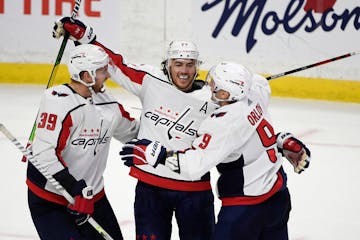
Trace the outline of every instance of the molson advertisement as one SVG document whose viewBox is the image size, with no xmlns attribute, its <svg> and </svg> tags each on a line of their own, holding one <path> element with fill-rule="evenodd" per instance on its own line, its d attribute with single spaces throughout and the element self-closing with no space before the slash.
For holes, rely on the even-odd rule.
<svg viewBox="0 0 360 240">
<path fill-rule="evenodd" d="M 198 6 L 201 10 L 201 14 L 194 16 L 197 31 L 196 35 L 200 40 L 200 46 L 205 46 L 213 49 L 205 59 L 213 59 L 215 55 L 219 58 L 231 58 L 245 62 L 255 67 L 256 71 L 271 73 L 275 71 L 288 70 L 292 67 L 308 65 L 314 62 L 353 52 L 359 51 L 357 44 L 360 39 L 359 29 L 360 25 L 360 6 L 358 1 L 314 0 L 256 1 L 244 0 L 215 0 L 206 1 Z M 358 55 L 346 60 L 324 66 L 324 69 L 313 69 L 312 73 L 308 72 L 301 72 L 299 76 L 324 77 L 335 79 L 360 80 L 360 73 L 357 66 L 360 62 Z"/>
</svg>

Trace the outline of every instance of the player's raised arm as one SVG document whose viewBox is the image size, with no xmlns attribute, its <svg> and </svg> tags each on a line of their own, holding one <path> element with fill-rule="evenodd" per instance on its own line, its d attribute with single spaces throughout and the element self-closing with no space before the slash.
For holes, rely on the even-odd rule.
<svg viewBox="0 0 360 240">
<path fill-rule="evenodd" d="M 68 17 L 64 17 L 56 21 L 52 33 L 54 38 L 59 38 L 64 36 L 65 32 L 68 32 L 71 40 L 73 40 L 75 45 L 86 44 L 92 44 L 97 45 L 104 49 L 111 59 L 108 71 L 111 75 L 111 79 L 128 90 L 134 94 L 138 96 L 141 90 L 143 82 L 146 78 L 147 74 L 155 76 L 159 74 L 159 70 L 150 66 L 142 64 L 138 64 L 128 63 L 126 59 L 119 53 L 113 51 L 105 46 L 101 43 L 96 40 L 97 37 L 92 27 L 83 23 L 83 22 L 77 19 L 73 21 Z"/>
</svg>

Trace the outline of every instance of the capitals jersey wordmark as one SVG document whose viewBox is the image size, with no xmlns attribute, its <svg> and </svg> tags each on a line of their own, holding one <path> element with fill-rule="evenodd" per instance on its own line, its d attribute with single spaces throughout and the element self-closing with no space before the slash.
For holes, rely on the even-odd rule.
<svg viewBox="0 0 360 240">
<path fill-rule="evenodd" d="M 71 143 L 72 145 L 77 146 L 82 146 L 83 150 L 84 149 L 88 146 L 92 146 L 98 144 L 105 144 L 110 140 L 110 136 L 106 136 L 106 135 L 108 131 L 107 129 L 103 136 L 95 137 L 93 138 L 85 137 L 74 139 Z M 92 134 L 95 135 L 97 134 Z"/>
<path fill-rule="evenodd" d="M 179 117 L 175 118 L 175 117 L 168 114 L 163 113 L 159 111 L 149 111 L 144 114 L 145 117 L 153 121 L 154 125 L 154 126 L 158 126 L 168 128 L 168 138 L 171 139 L 173 137 L 170 132 L 171 130 L 186 134 L 190 136 L 195 136 L 197 131 L 195 130 L 197 129 L 191 128 L 191 127 L 194 122 L 194 119 L 189 122 L 183 123 L 183 119 L 187 116 L 189 111 L 191 111 L 191 109 L 189 106 Z M 176 137 L 179 138 L 179 136 Z M 178 115 L 180 114 L 175 114 Z"/>
</svg>

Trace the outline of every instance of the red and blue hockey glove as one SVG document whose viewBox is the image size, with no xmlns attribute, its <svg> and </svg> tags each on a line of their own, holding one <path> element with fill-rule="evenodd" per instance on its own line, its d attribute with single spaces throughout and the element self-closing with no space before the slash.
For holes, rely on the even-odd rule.
<svg viewBox="0 0 360 240">
<path fill-rule="evenodd" d="M 74 194 L 74 204 L 69 204 L 68 207 L 68 212 L 74 216 L 75 217 L 75 221 L 77 225 L 81 225 L 85 223 L 93 213 L 94 211 L 94 207 L 93 190 L 91 186 L 87 186 L 84 180 L 79 180 L 74 186 L 71 194 Z"/>
<path fill-rule="evenodd" d="M 166 148 L 161 145 L 160 142 L 156 141 L 153 142 L 147 139 L 143 139 L 139 140 L 135 139 L 123 145 L 122 149 L 119 154 L 121 155 L 121 160 L 123 160 L 125 165 L 130 166 L 137 165 L 141 165 L 148 164 L 155 167 L 160 163 L 164 164 L 166 157 Z"/>
<path fill-rule="evenodd" d="M 76 224 L 81 225 L 85 223 L 94 212 L 94 206 L 93 191 L 91 186 L 87 186 L 86 182 L 82 179 L 78 181 L 70 174 L 68 168 L 65 168 L 52 176 L 60 183 L 60 184 L 74 199 L 74 204 L 69 204 L 67 207 L 68 212 L 75 217 Z"/>
<path fill-rule="evenodd" d="M 75 45 L 92 43 L 96 38 L 96 36 L 91 26 L 87 26 L 82 22 L 76 19 L 73 20 L 69 17 L 63 17 L 55 22 L 52 33 L 52 36 L 57 39 L 61 37 L 65 34 L 65 30 L 66 31 L 70 34 L 70 39 L 74 41 L 75 41 Z"/>
<path fill-rule="evenodd" d="M 295 172 L 300 174 L 304 169 L 308 167 L 310 163 L 311 155 L 310 151 L 301 141 L 297 139 L 290 133 L 278 133 L 277 136 L 277 146 L 280 153 L 293 165 L 294 169 Z"/>
</svg>

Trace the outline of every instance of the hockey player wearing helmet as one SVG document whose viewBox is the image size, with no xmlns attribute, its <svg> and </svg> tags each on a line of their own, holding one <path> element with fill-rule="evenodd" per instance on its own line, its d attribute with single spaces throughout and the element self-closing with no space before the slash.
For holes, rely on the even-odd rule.
<svg viewBox="0 0 360 240">
<path fill-rule="evenodd" d="M 194 82 L 197 76 L 198 68 L 200 63 L 199 56 L 199 52 L 196 45 L 194 43 L 187 41 L 180 40 L 178 41 L 172 41 L 169 45 L 167 52 L 167 59 L 162 62 L 163 70 L 165 74 L 179 90 L 186 92 L 191 91 L 192 87 L 193 89 Z"/>
<path fill-rule="evenodd" d="M 72 82 L 71 81 L 70 86 L 80 91 L 84 97 L 91 97 L 93 93 L 97 93 L 105 91 L 105 82 L 109 77 L 108 69 L 109 59 L 108 54 L 101 48 L 97 46 L 89 44 L 85 44 L 78 47 L 71 53 L 68 64 L 68 68 Z"/>
<path fill-rule="evenodd" d="M 140 128 L 138 138 L 146 138 L 152 140 L 158 140 L 164 143 L 168 149 L 178 150 L 189 147 L 196 136 L 197 129 L 201 121 L 213 111 L 217 106 L 210 101 L 211 94 L 204 87 L 204 81 L 196 80 L 199 63 L 199 53 L 195 44 L 189 41 L 173 41 L 169 46 L 163 68 L 140 64 L 131 64 L 120 54 L 116 54 L 97 41 L 93 31 L 89 31 L 90 26 L 86 26 L 78 20 L 73 23 L 66 17 L 57 22 L 54 28 L 53 37 L 62 37 L 65 28 L 79 44 L 91 43 L 102 47 L 109 55 L 113 64 L 109 69 L 111 79 L 140 98 L 142 105 Z M 130 175 L 138 179 L 136 188 L 134 209 L 136 230 L 136 237 L 140 239 L 149 239 L 166 240 L 171 239 L 172 225 L 172 217 L 175 216 L 179 230 L 180 240 L 209 240 L 213 234 L 215 225 L 214 198 L 210 183 L 210 174 L 206 173 L 196 179 L 189 179 L 176 174 L 165 166 L 157 168 L 147 166 L 131 166 Z"/>
<path fill-rule="evenodd" d="M 116 54 L 95 40 L 95 36 L 88 26 L 77 20 L 73 23 L 67 18 L 63 18 L 55 24 L 53 37 L 62 37 L 65 28 L 78 44 L 91 43 L 102 47 L 109 55 L 114 66 L 108 68 L 113 80 L 140 98 L 142 105 L 140 128 L 138 138 L 143 138 L 162 141 L 168 149 L 179 150 L 189 147 L 196 136 L 196 132 L 201 121 L 218 107 L 210 101 L 211 93 L 203 87 L 205 82 L 196 79 L 199 63 L 199 53 L 195 44 L 189 41 L 174 41 L 170 43 L 162 68 L 141 64 L 131 64 L 120 54 Z M 207 240 L 211 238 L 215 226 L 214 199 L 210 183 L 210 173 L 205 173 L 194 180 L 175 174 L 165 166 L 154 168 L 145 164 L 144 166 L 131 166 L 130 175 L 138 179 L 135 196 L 134 210 L 137 239 L 148 239 L 167 240 L 171 239 L 172 227 L 172 219 L 174 214 L 179 230 L 179 236 L 181 240 Z"/>
<path fill-rule="evenodd" d="M 157 168 L 162 165 L 167 166 L 175 172 L 194 180 L 216 166 L 220 174 L 217 184 L 217 193 L 222 203 L 215 229 L 215 233 L 212 239 L 221 240 L 243 239 L 248 240 L 288 240 L 287 224 L 291 207 L 290 197 L 286 182 L 286 175 L 282 167 L 283 159 L 278 150 L 277 139 L 272 126 L 271 118 L 268 108 L 270 90 L 267 80 L 259 75 L 251 73 L 248 69 L 239 64 L 231 62 L 221 62 L 212 68 L 207 76 L 213 95 L 213 99 L 220 107 L 202 122 L 197 132 L 199 136 L 193 141 L 192 148 L 178 152 L 168 151 L 158 143 L 154 144 L 144 140 L 126 144 L 123 148 L 123 160 L 132 164 L 143 164 L 147 163 Z M 305 160 L 301 163 L 303 169 L 310 159 L 310 152 L 306 147 L 293 140 L 293 144 L 300 146 L 302 151 L 293 153 L 292 157 Z M 136 157 L 129 155 L 139 148 L 143 149 L 136 152 Z M 149 149 L 156 153 L 149 155 Z M 148 150 L 144 145 L 151 146 Z"/>
<path fill-rule="evenodd" d="M 58 181 L 75 200 L 74 204 L 70 205 L 57 189 L 47 182 L 46 178 L 29 162 L 27 171 L 28 201 L 31 214 L 35 227 L 41 239 L 104 239 L 87 221 L 91 215 L 113 239 L 123 239 L 121 231 L 114 213 L 104 191 L 103 174 L 105 168 L 109 150 L 110 140 L 113 137 L 123 142 L 133 139 L 138 134 L 138 124 L 111 95 L 104 90 L 104 83 L 109 76 L 108 67 L 109 58 L 103 49 L 97 46 L 85 44 L 78 46 L 71 52 L 67 66 L 71 77 L 71 83 L 60 85 L 47 89 L 44 93 L 41 100 L 38 117 L 36 121 L 37 126 L 33 143 L 31 147 L 33 155 L 41 166 Z"/>
<path fill-rule="evenodd" d="M 221 63 L 211 68 L 208 75 L 206 80 L 209 84 L 212 90 L 212 100 L 216 103 L 220 105 L 226 104 L 229 102 L 235 102 L 240 100 L 248 96 L 252 83 L 253 74 L 245 67 L 240 67 L 234 63 L 230 62 L 221 62 Z"/>
<path fill-rule="evenodd" d="M 116 54 L 98 42 L 93 29 L 76 19 L 74 23 L 68 18 L 63 18 L 54 25 L 53 37 L 58 38 L 63 36 L 64 30 L 68 31 L 72 39 L 78 44 L 91 43 L 102 47 L 109 55 L 114 65 L 109 71 L 113 80 L 139 97 L 142 104 L 141 123 L 138 138 L 148 139 L 146 143 L 153 141 L 160 141 L 168 150 L 177 151 L 191 147 L 192 142 L 196 137 L 200 123 L 216 109 L 217 105 L 211 102 L 211 94 L 203 81 L 195 80 L 200 62 L 197 47 L 191 41 L 173 41 L 169 46 L 162 70 L 149 65 L 128 63 L 121 54 Z M 210 173 L 206 173 L 193 179 L 188 176 L 176 174 L 167 167 L 161 164 L 156 168 L 146 165 L 135 165 L 130 162 L 125 163 L 131 167 L 130 175 L 138 179 L 136 190 L 134 207 L 136 230 L 136 237 L 143 238 L 170 239 L 172 228 L 171 223 L 174 212 L 179 230 L 180 240 L 210 239 L 214 229 L 215 222 L 213 196 L 210 184 Z M 297 139 L 291 138 L 297 143 Z M 304 170 L 300 166 L 299 171 Z"/>
</svg>

